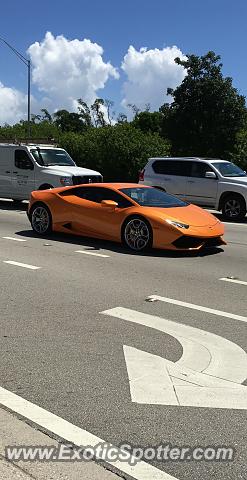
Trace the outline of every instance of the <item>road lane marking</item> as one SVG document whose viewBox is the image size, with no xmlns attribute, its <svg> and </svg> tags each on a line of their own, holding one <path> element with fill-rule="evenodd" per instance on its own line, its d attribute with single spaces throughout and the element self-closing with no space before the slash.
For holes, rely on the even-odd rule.
<svg viewBox="0 0 247 480">
<path fill-rule="evenodd" d="M 106 444 L 107 442 L 85 430 L 48 411 L 1 387 L 0 388 L 0 404 L 14 412 L 31 421 L 69 443 L 79 447 L 88 446 L 97 447 L 99 443 Z M 105 461 L 110 465 L 125 473 L 134 479 L 139 480 L 178 480 L 178 479 L 143 461 L 139 461 L 134 465 L 134 457 L 125 451 L 113 446 L 120 453 L 124 454 L 125 461 L 115 461 L 117 462 Z M 104 460 L 104 455 L 99 453 L 96 458 L 99 460 Z M 131 466 L 130 462 L 131 458 L 133 460 Z"/>
<path fill-rule="evenodd" d="M 229 222 L 221 222 L 225 225 L 231 225 L 238 226 L 243 227 L 241 226 L 247 227 L 247 223 L 243 223 Z"/>
<path fill-rule="evenodd" d="M 89 255 L 96 256 L 104 258 L 109 258 L 110 256 L 105 254 L 101 254 L 94 252 L 82 250 L 78 250 L 76 251 L 75 252 L 75 253 L 79 253 Z"/>
<path fill-rule="evenodd" d="M 225 277 L 224 279 L 224 277 L 219 279 L 221 281 L 223 281 L 237 284 L 246 285 L 247 285 L 247 281 L 242 281 L 237 279 L 233 279 Z"/>
<path fill-rule="evenodd" d="M 15 241 L 20 242 L 26 242 L 26 241 L 25 239 L 21 239 L 12 237 L 5 236 L 1 238 L 3 238 L 3 239 Z"/>
<path fill-rule="evenodd" d="M 156 295 L 152 295 L 146 298 L 151 299 L 158 301 L 160 301 L 179 306 L 195 310 L 206 312 L 211 314 L 228 318 L 241 321 L 243 322 L 247 322 L 247 317 L 235 314 L 206 307 L 190 303 L 184 302 L 177 300 L 160 296 Z"/>
<path fill-rule="evenodd" d="M 42 268 L 40 267 L 31 265 L 18 262 L 12 261 L 3 261 L 3 263 L 9 264 L 11 265 L 20 267 L 28 269 L 35 270 Z"/>
<path fill-rule="evenodd" d="M 247 362 L 247 355 L 245 351 L 233 342 L 207 331 L 202 330 L 159 317 L 124 308 L 118 307 L 100 313 L 133 323 L 155 329 L 176 338 L 183 348 L 183 354 L 177 362 L 173 362 L 161 357 L 124 345 L 124 353 L 129 379 L 131 397 L 133 402 L 145 404 L 156 404 L 214 408 L 247 409 L 247 387 L 241 384 L 246 380 Z"/>
</svg>

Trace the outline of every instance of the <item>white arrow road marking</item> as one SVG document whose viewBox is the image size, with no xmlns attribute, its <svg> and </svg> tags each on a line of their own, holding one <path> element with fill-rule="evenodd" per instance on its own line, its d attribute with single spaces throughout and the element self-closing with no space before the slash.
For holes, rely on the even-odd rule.
<svg viewBox="0 0 247 480">
<path fill-rule="evenodd" d="M 181 301 L 169 298 L 156 295 L 152 295 L 148 297 L 147 298 L 147 299 L 165 302 L 168 303 L 183 307 L 206 312 L 211 314 L 233 319 L 238 320 L 243 322 L 247 322 L 247 317 L 223 311 L 217 310 L 210 308 L 194 304 Z"/>
<path fill-rule="evenodd" d="M 247 285 L 247 281 L 242 281 L 237 279 L 225 278 L 220 278 L 219 280 L 232 283 L 244 285 Z"/>
<path fill-rule="evenodd" d="M 93 434 L 72 424 L 60 417 L 26 400 L 7 390 L 0 387 L 0 404 L 49 431 L 69 443 L 79 447 L 86 446 L 96 447 L 100 443 L 108 443 L 101 439 Z M 125 461 L 119 461 L 114 462 L 108 461 L 107 463 L 137 480 L 179 480 L 143 461 L 134 462 L 134 457 L 119 448 L 115 447 L 116 451 L 120 452 L 124 455 Z M 100 454 L 97 456 L 97 460 L 104 459 Z"/>
<path fill-rule="evenodd" d="M 124 308 L 118 307 L 100 313 L 152 328 L 172 336 L 177 339 L 183 348 L 183 355 L 176 363 L 152 354 L 138 350 L 132 347 L 124 346 L 124 353 L 129 377 L 131 397 L 133 401 L 138 403 L 189 406 L 216 408 L 247 409 L 247 387 L 240 384 L 246 380 L 247 364 L 247 356 L 245 351 L 237 345 L 226 339 L 212 333 L 189 326 L 181 324 L 159 317 Z"/>
</svg>

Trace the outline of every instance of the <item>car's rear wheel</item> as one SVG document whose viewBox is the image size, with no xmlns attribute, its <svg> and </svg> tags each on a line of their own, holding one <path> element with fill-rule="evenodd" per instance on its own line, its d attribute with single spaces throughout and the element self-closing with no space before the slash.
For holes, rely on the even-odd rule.
<svg viewBox="0 0 247 480">
<path fill-rule="evenodd" d="M 136 216 L 128 219 L 125 222 L 122 229 L 122 240 L 124 244 L 130 249 L 137 252 L 141 252 L 146 250 L 152 247 L 153 239 L 153 234 L 152 229 L 148 221 L 141 217 Z"/>
<path fill-rule="evenodd" d="M 240 195 L 235 195 L 233 194 L 226 197 L 223 202 L 222 208 L 222 212 L 225 219 L 230 220 L 234 220 L 238 221 L 243 219 L 245 217 L 246 213 L 246 204 L 244 198 Z"/>
<path fill-rule="evenodd" d="M 39 235 L 44 235 L 49 234 L 52 230 L 52 219 L 51 214 L 47 206 L 44 204 L 39 203 L 39 204 L 34 205 L 30 213 L 30 219 L 33 230 Z"/>
</svg>

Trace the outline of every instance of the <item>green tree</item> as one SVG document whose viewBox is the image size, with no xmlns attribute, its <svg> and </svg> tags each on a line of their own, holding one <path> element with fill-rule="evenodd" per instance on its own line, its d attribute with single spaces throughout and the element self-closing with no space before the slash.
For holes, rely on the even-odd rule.
<svg viewBox="0 0 247 480">
<path fill-rule="evenodd" d="M 102 127 L 106 126 L 106 121 L 104 115 L 104 111 L 102 107 L 106 106 L 105 105 L 105 103 L 103 99 L 99 98 L 97 98 L 91 106 L 91 110 L 94 121 L 94 124 L 96 128 L 98 127 Z"/>
<path fill-rule="evenodd" d="M 79 113 L 71 113 L 64 109 L 62 109 L 54 113 L 54 122 L 59 129 L 63 132 L 76 132 L 78 133 L 85 129 L 86 127 L 84 120 L 81 117 Z"/>
<path fill-rule="evenodd" d="M 31 128 L 31 139 L 47 139 L 51 140 L 53 139 L 57 140 L 59 136 L 60 132 L 58 128 L 55 123 L 51 123 L 46 120 L 44 120 L 37 123 L 32 123 Z M 8 126 L 0 127 L 0 136 L 3 142 L 6 138 L 6 140 L 11 141 L 22 139 L 28 138 L 28 121 L 22 121 L 12 126 Z"/>
<path fill-rule="evenodd" d="M 92 117 L 90 109 L 87 104 L 88 103 L 84 102 L 81 98 L 79 99 L 78 100 L 78 110 L 80 117 L 86 126 L 87 127 L 92 127 L 93 125 Z"/>
<path fill-rule="evenodd" d="M 163 129 L 163 116 L 161 112 L 152 112 L 145 110 L 147 111 L 137 113 L 132 122 L 135 127 L 146 133 L 148 133 L 148 132 L 161 134 Z"/>
<path fill-rule="evenodd" d="M 238 133 L 236 139 L 236 143 L 233 150 L 230 155 L 230 159 L 235 163 L 239 165 L 243 170 L 247 171 L 247 129 L 245 128 Z"/>
<path fill-rule="evenodd" d="M 42 120 L 42 121 L 46 121 L 50 123 L 52 123 L 53 119 L 52 120 L 52 115 L 49 113 L 47 109 L 43 108 L 42 110 L 41 108 L 42 115 L 43 113 Z"/>
<path fill-rule="evenodd" d="M 164 131 L 167 132 L 172 144 L 172 154 L 187 155 L 216 156 L 227 157 L 234 147 L 237 134 L 245 123 L 246 113 L 245 98 L 239 94 L 232 84 L 232 78 L 224 78 L 222 74 L 222 65 L 219 57 L 213 52 L 209 52 L 201 57 L 193 55 L 188 55 L 187 60 L 175 59 L 176 63 L 182 66 L 187 70 L 187 74 L 180 86 L 174 90 L 168 89 L 167 93 L 173 97 L 173 101 L 170 106 L 165 105 L 160 109 L 164 112 Z"/>
<path fill-rule="evenodd" d="M 112 112 L 112 107 L 114 106 L 114 102 L 110 100 L 99 98 L 95 99 L 94 103 L 89 107 L 85 101 L 80 98 L 78 101 L 78 110 L 80 117 L 84 122 L 87 127 L 103 127 L 107 125 L 107 124 L 112 125 L 113 117 L 114 119 L 115 112 Z"/>
</svg>

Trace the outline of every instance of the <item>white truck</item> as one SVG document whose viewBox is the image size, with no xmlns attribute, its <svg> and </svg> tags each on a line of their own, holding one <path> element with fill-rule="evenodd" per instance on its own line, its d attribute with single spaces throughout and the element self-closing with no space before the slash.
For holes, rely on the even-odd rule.
<svg viewBox="0 0 247 480">
<path fill-rule="evenodd" d="M 75 163 L 66 151 L 53 145 L 37 144 L 22 144 L 2 144 L 0 146 L 0 198 L 12 199 L 18 202 L 29 198 L 31 192 L 35 190 L 41 190 L 64 186 L 77 185 L 81 184 L 103 182 L 103 177 L 99 172 L 85 168 L 77 167 Z"/>
</svg>

